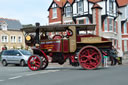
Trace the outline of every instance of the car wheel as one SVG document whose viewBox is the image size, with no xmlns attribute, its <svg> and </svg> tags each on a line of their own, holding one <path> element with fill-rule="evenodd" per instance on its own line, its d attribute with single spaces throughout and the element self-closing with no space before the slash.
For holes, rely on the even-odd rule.
<svg viewBox="0 0 128 85">
<path fill-rule="evenodd" d="M 6 60 L 3 60 L 2 63 L 3 66 L 7 66 L 8 65 Z"/>
<path fill-rule="evenodd" d="M 20 62 L 20 66 L 25 66 L 26 65 L 24 60 L 21 60 Z"/>
</svg>

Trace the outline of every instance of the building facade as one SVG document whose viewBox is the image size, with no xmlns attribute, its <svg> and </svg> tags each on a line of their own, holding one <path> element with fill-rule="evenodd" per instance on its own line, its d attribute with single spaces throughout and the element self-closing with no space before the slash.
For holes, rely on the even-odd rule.
<svg viewBox="0 0 128 85">
<path fill-rule="evenodd" d="M 96 27 L 95 34 L 112 40 L 113 44 L 113 46 L 117 48 L 119 51 L 120 56 L 123 56 L 123 52 L 124 52 L 128 51 L 128 0 L 53 0 L 53 1 L 50 6 L 48 10 L 49 12 L 49 24 L 96 24 Z"/>
<path fill-rule="evenodd" d="M 0 18 L 0 51 L 2 51 L 2 49 L 5 45 L 7 48 L 8 49 L 18 49 L 25 48 L 25 42 L 23 32 L 19 30 L 23 27 L 22 26 L 21 23 L 17 20 L 4 18 Z"/>
</svg>

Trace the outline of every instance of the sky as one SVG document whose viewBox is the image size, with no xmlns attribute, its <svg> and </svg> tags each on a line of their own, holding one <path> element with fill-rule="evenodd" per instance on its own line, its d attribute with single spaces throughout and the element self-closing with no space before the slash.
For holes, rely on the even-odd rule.
<svg viewBox="0 0 128 85">
<path fill-rule="evenodd" d="M 41 25 L 47 25 L 48 23 L 48 11 L 47 11 L 49 7 L 53 0 L 0 0 L 0 18 L 3 17 L 3 18 L 16 19 L 20 21 L 22 25 L 23 24 L 24 25 L 29 24 L 33 24 L 33 26 L 36 22 L 40 22 Z"/>
</svg>

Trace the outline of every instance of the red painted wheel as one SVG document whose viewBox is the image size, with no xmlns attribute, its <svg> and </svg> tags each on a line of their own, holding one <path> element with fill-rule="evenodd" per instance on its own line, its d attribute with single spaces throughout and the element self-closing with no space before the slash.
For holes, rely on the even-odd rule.
<svg viewBox="0 0 128 85">
<path fill-rule="evenodd" d="M 89 70 L 94 69 L 95 69 L 100 65 L 102 58 L 102 57 L 101 53 L 99 49 L 93 46 L 85 46 L 85 47 L 81 49 L 78 56 L 80 57 L 78 58 L 79 60 L 80 65 L 85 69 L 91 69 Z"/>
<path fill-rule="evenodd" d="M 28 65 L 29 69 L 33 70 L 31 71 L 35 71 L 39 70 L 42 64 L 41 59 L 38 55 L 33 55 L 29 57 L 28 61 Z"/>
<path fill-rule="evenodd" d="M 42 56 L 41 57 L 42 65 L 41 66 L 41 70 L 44 70 L 48 65 L 48 59 L 46 57 Z"/>
</svg>

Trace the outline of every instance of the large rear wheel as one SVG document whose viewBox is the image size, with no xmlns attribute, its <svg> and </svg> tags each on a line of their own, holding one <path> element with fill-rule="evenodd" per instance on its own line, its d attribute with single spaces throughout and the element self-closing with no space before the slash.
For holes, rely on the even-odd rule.
<svg viewBox="0 0 128 85">
<path fill-rule="evenodd" d="M 33 70 L 31 71 L 36 71 L 40 69 L 42 65 L 41 58 L 41 57 L 37 55 L 33 55 L 29 57 L 28 61 L 28 65 L 29 69 Z"/>
<path fill-rule="evenodd" d="M 91 46 L 87 46 L 83 47 L 80 51 L 78 56 L 80 57 L 78 58 L 79 60 L 80 65 L 85 69 L 91 69 L 89 70 L 94 69 L 95 69 L 100 65 L 102 58 L 101 52 L 100 51 L 97 47 Z"/>
</svg>

